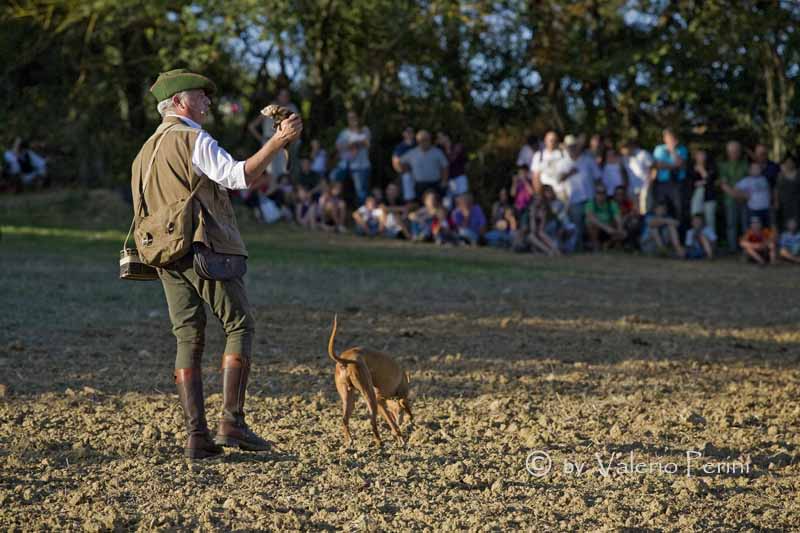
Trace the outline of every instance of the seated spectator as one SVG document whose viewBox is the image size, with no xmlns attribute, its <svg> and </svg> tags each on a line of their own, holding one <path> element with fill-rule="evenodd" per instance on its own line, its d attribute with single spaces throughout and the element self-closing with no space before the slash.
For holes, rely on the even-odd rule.
<svg viewBox="0 0 800 533">
<path fill-rule="evenodd" d="M 515 213 L 519 221 L 523 222 L 527 215 L 528 210 L 534 195 L 533 185 L 530 176 L 530 171 L 528 167 L 519 166 L 516 173 L 512 178 L 510 190 L 510 194 L 513 200 Z"/>
<path fill-rule="evenodd" d="M 798 224 L 797 219 L 792 218 L 787 220 L 785 231 L 780 235 L 779 244 L 779 256 L 783 259 L 793 263 L 800 263 L 800 233 L 798 230 Z"/>
<path fill-rule="evenodd" d="M 441 244 L 452 242 L 452 238 L 446 213 L 440 204 L 438 194 L 432 190 L 427 190 L 423 196 L 423 206 L 409 215 L 412 240 L 416 242 L 426 241 Z"/>
<path fill-rule="evenodd" d="M 678 231 L 679 223 L 677 219 L 668 216 L 668 207 L 666 203 L 662 202 L 657 204 L 654 208 L 653 212 L 646 215 L 644 221 L 644 227 L 641 239 L 641 247 L 642 251 L 649 254 L 657 252 L 662 253 L 667 253 L 667 242 L 671 245 L 678 257 L 685 257 L 686 253 L 680 242 Z"/>
<path fill-rule="evenodd" d="M 376 199 L 372 196 L 368 196 L 362 206 L 352 213 L 355 224 L 355 233 L 362 236 L 375 236 L 381 234 L 381 220 L 383 212 L 378 206 Z"/>
<path fill-rule="evenodd" d="M 298 185 L 303 186 L 313 199 L 318 199 L 321 192 L 321 185 L 322 175 L 313 170 L 311 160 L 306 157 L 300 159 L 300 171 L 298 177 Z"/>
<path fill-rule="evenodd" d="M 404 202 L 400 194 L 400 189 L 396 183 L 389 183 L 386 187 L 384 197 L 382 204 L 388 211 L 402 218 L 406 217 L 412 204 Z"/>
<path fill-rule="evenodd" d="M 629 189 L 623 185 L 619 185 L 614 192 L 614 200 L 619 207 L 623 223 L 623 227 L 627 236 L 624 242 L 624 246 L 629 249 L 635 249 L 637 237 L 640 235 L 642 226 L 641 217 L 638 208 L 637 203 L 632 200 L 628 194 Z"/>
<path fill-rule="evenodd" d="M 16 138 L 12 148 L 4 153 L 4 179 L 8 181 L 11 187 L 19 191 L 25 188 L 39 188 L 48 184 L 47 163 L 43 157 L 31 149 L 27 141 Z"/>
<path fill-rule="evenodd" d="M 377 205 L 381 205 L 384 201 L 383 190 L 381 187 L 374 187 L 371 192 L 372 195 L 375 200 Z"/>
<path fill-rule="evenodd" d="M 345 223 L 347 207 L 342 197 L 342 182 L 335 182 L 325 186 L 318 202 L 319 221 L 322 228 L 327 231 L 337 231 L 342 233 L 346 232 Z"/>
<path fill-rule="evenodd" d="M 489 246 L 506 247 L 512 243 L 517 229 L 517 222 L 513 207 L 511 205 L 508 190 L 504 188 L 500 190 L 498 201 L 492 206 L 491 221 L 491 230 L 486 233 L 485 238 Z"/>
<path fill-rule="evenodd" d="M 465 193 L 456 197 L 455 201 L 456 205 L 452 213 L 453 229 L 461 240 L 472 246 L 477 246 L 486 232 L 487 228 L 487 223 L 486 218 L 480 206 L 474 203 L 474 199 L 470 193 Z"/>
<path fill-rule="evenodd" d="M 605 152 L 602 164 L 602 180 L 606 190 L 610 194 L 614 194 L 618 187 L 622 187 L 627 188 L 628 180 L 626 169 L 623 163 L 623 160 L 619 153 L 613 148 L 608 148 Z"/>
<path fill-rule="evenodd" d="M 770 209 L 771 201 L 770 186 L 768 180 L 761 173 L 761 166 L 757 163 L 752 163 L 749 167 L 749 175 L 742 179 L 733 187 L 722 181 L 721 186 L 725 192 L 734 197 L 737 201 L 746 202 L 747 206 L 748 218 L 750 221 L 754 217 L 758 217 L 761 221 L 762 226 L 769 226 L 770 222 Z"/>
<path fill-rule="evenodd" d="M 692 216 L 690 229 L 687 232 L 685 238 L 685 257 L 688 259 L 713 259 L 715 246 L 717 241 L 717 237 L 712 227 L 706 225 L 702 214 L 697 213 Z"/>
<path fill-rule="evenodd" d="M 585 209 L 587 230 L 592 244 L 593 251 L 599 251 L 602 244 L 603 249 L 607 249 L 616 244 L 624 241 L 626 234 L 623 228 L 623 224 L 619 207 L 614 200 L 608 200 L 605 186 L 599 185 L 595 189 L 595 195 L 593 199 L 587 202 Z"/>
<path fill-rule="evenodd" d="M 512 245 L 514 250 L 518 252 L 530 251 L 542 253 L 549 256 L 556 256 L 561 255 L 558 244 L 552 240 L 546 231 L 546 226 L 549 209 L 543 197 L 536 197 L 529 207 L 529 213 L 525 218 L 525 222 L 517 233 Z"/>
<path fill-rule="evenodd" d="M 776 245 L 774 232 L 769 228 L 764 226 L 761 216 L 754 215 L 750 221 L 750 227 L 741 239 L 739 243 L 747 258 L 762 266 L 766 265 L 768 260 L 771 263 L 775 263 L 776 257 Z"/>
<path fill-rule="evenodd" d="M 575 251 L 577 236 L 576 226 L 569 218 L 566 205 L 560 200 L 556 196 L 554 189 L 548 185 L 543 186 L 543 198 L 541 203 L 545 210 L 543 231 L 549 237 L 549 241 L 555 244 L 557 249 L 562 253 L 571 253 Z"/>
<path fill-rule="evenodd" d="M 296 223 L 305 228 L 314 229 L 317 224 L 317 206 L 310 193 L 303 185 L 298 185 L 296 191 L 295 209 L 294 218 Z"/>
</svg>

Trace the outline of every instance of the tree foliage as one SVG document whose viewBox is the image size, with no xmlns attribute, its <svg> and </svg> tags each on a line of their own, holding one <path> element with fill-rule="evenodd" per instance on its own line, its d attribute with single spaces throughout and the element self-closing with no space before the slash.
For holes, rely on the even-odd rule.
<svg viewBox="0 0 800 533">
<path fill-rule="evenodd" d="M 730 137 L 769 142 L 775 158 L 795 148 L 798 135 L 798 79 L 800 75 L 799 8 L 796 2 L 777 0 L 389 0 L 199 0 L 190 4 L 166 0 L 15 0 L 0 9 L 2 66 L 0 114 L 8 142 L 16 134 L 45 140 L 62 163 L 63 173 L 92 184 L 126 180 L 129 162 L 158 119 L 148 88 L 160 71 L 182 66 L 205 72 L 219 84 L 221 99 L 241 103 L 242 114 L 226 115 L 216 110 L 212 131 L 243 154 L 255 147 L 246 135 L 246 122 L 282 85 L 290 88 L 307 121 L 306 134 L 331 142 L 349 107 L 361 113 L 374 134 L 373 162 L 377 181 L 390 180 L 389 154 L 403 125 L 446 130 L 469 147 L 471 180 L 490 192 L 503 181 L 523 136 L 553 127 L 563 132 L 602 132 L 618 140 L 633 135 L 652 145 L 662 127 L 671 125 L 693 140 L 713 147 Z"/>
</svg>

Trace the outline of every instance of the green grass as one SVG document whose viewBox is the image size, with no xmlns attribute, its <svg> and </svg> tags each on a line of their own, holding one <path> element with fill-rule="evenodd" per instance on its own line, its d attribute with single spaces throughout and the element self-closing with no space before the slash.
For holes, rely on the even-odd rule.
<svg viewBox="0 0 800 533">
<path fill-rule="evenodd" d="M 401 273 L 427 272 L 447 275 L 494 276 L 505 279 L 530 279 L 549 274 L 570 275 L 561 265 L 538 263 L 501 251 L 482 249 L 444 249 L 432 245 L 403 243 L 381 239 L 368 241 L 360 238 L 305 231 L 285 224 L 265 226 L 253 222 L 246 211 L 239 211 L 239 220 L 250 255 L 250 265 L 298 267 L 320 269 L 341 268 Z M 63 256 L 65 260 L 88 261 L 117 258 L 126 234 L 131 209 L 115 194 L 105 191 L 63 191 L 6 199 L 0 219 L 3 235 L 3 247 L 14 252 Z"/>
</svg>

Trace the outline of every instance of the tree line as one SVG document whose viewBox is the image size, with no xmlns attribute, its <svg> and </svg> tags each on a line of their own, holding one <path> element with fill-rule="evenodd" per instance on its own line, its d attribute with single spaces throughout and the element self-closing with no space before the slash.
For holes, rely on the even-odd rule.
<svg viewBox="0 0 800 533">
<path fill-rule="evenodd" d="M 246 124 L 280 87 L 289 87 L 306 120 L 305 133 L 331 147 L 337 131 L 344 126 L 346 109 L 355 109 L 372 131 L 374 177 L 381 183 L 393 178 L 389 154 L 404 125 L 446 131 L 469 148 L 469 175 L 479 192 L 492 193 L 510 178 L 516 151 L 528 134 L 543 134 L 546 129 L 578 133 L 602 133 L 618 142 L 636 135 L 645 147 L 655 144 L 663 127 L 675 128 L 687 140 L 715 150 L 727 139 L 768 143 L 776 160 L 795 148 L 798 141 L 798 78 L 800 74 L 800 4 L 790 0 L 336 0 L 200 0 L 189 3 L 166 0 L 15 0 L 0 8 L 2 64 L 0 111 L 5 147 L 18 135 L 46 142 L 52 172 L 90 186 L 126 183 L 131 159 L 159 120 L 149 88 L 159 72 L 180 66 L 195 69 L 217 81 L 220 102 L 234 105 L 215 106 L 212 132 L 227 146 L 244 157 L 254 146 Z"/>
</svg>

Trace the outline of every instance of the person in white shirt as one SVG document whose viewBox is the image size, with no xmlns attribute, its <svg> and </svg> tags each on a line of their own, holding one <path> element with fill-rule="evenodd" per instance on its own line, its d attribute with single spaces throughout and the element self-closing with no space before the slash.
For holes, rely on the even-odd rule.
<svg viewBox="0 0 800 533">
<path fill-rule="evenodd" d="M 561 166 L 563 161 L 566 157 L 566 151 L 558 147 L 559 138 L 557 133 L 553 131 L 548 131 L 544 139 L 545 147 L 534 154 L 531 161 L 531 169 L 533 180 L 534 189 L 537 195 L 542 195 L 543 185 L 550 185 L 556 193 L 557 197 L 564 198 L 564 186 L 560 178 Z"/>
<path fill-rule="evenodd" d="M 359 115 L 352 110 L 347 113 L 348 126 L 340 132 L 336 140 L 336 146 L 338 153 L 338 162 L 336 167 L 331 173 L 331 180 L 343 182 L 348 176 L 352 181 L 359 204 L 363 203 L 369 191 L 369 183 L 371 172 L 371 163 L 369 157 L 369 152 L 371 140 L 371 133 L 368 127 L 361 125 Z"/>
<path fill-rule="evenodd" d="M 771 195 L 769 183 L 767 179 L 761 174 L 762 168 L 760 164 L 753 162 L 749 168 L 749 175 L 743 178 L 733 187 L 724 182 L 719 183 L 725 192 L 736 199 L 741 202 L 746 202 L 749 219 L 756 217 L 760 219 L 763 226 L 770 227 L 770 217 Z"/>
<path fill-rule="evenodd" d="M 531 134 L 526 140 L 526 144 L 522 146 L 518 154 L 516 165 L 517 167 L 524 166 L 530 168 L 533 157 L 536 152 L 539 148 L 539 143 L 537 137 Z"/>
<path fill-rule="evenodd" d="M 570 220 L 575 226 L 576 251 L 581 251 L 583 247 L 583 238 L 585 230 L 585 205 L 593 197 L 595 184 L 601 177 L 601 173 L 591 152 L 583 151 L 582 147 L 575 136 L 567 135 L 564 141 L 567 157 L 560 162 L 559 179 L 565 194 L 568 216 Z"/>
<path fill-rule="evenodd" d="M 603 156 L 602 175 L 603 182 L 609 195 L 613 195 L 617 188 L 621 186 L 627 188 L 627 174 L 622 160 L 614 148 L 608 148 Z"/>
<path fill-rule="evenodd" d="M 647 151 L 639 147 L 637 140 L 631 139 L 624 144 L 621 151 L 623 158 L 623 162 L 628 178 L 628 192 L 631 198 L 638 202 L 639 212 L 646 213 L 652 208 L 650 197 L 651 170 L 653 166 L 653 159 L 651 154 Z"/>
</svg>

